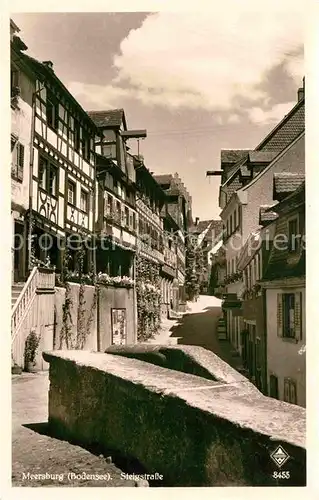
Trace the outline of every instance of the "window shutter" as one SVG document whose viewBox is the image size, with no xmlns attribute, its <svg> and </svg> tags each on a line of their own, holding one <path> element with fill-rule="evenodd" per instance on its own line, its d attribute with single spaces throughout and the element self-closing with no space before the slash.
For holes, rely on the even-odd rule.
<svg viewBox="0 0 319 500">
<path fill-rule="evenodd" d="M 283 333 L 283 294 L 279 293 L 277 295 L 277 335 L 281 337 L 282 337 Z"/>
<path fill-rule="evenodd" d="M 296 292 L 295 295 L 295 307 L 294 318 L 295 336 L 296 340 L 302 340 L 302 320 L 301 313 L 302 313 L 301 309 L 302 293 L 300 292 Z"/>
</svg>

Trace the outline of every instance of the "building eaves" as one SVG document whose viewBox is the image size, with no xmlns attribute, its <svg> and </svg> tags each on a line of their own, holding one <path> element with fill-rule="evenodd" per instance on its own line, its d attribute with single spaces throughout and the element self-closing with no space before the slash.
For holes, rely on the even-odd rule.
<svg viewBox="0 0 319 500">
<path fill-rule="evenodd" d="M 269 163 L 278 155 L 278 151 L 250 151 L 248 157 L 249 163 Z"/>
<path fill-rule="evenodd" d="M 278 215 L 274 209 L 275 205 L 262 205 L 264 206 L 260 206 L 259 215 L 259 223 L 260 225 L 264 225 L 266 223 L 272 222 L 278 218 Z"/>
<path fill-rule="evenodd" d="M 171 174 L 160 174 L 158 175 L 154 175 L 154 177 L 158 184 L 162 186 L 165 185 L 169 185 L 171 184 L 173 179 L 173 175 Z"/>
<path fill-rule="evenodd" d="M 241 150 L 235 150 L 229 149 L 231 150 L 226 150 L 222 149 L 221 152 L 221 163 L 233 163 L 235 164 L 244 157 L 246 157 L 250 150 L 243 149 Z"/>
<path fill-rule="evenodd" d="M 46 65 L 32 57 L 24 53 L 20 55 L 24 62 L 26 62 L 37 75 L 41 79 L 47 78 L 54 81 L 63 91 L 68 97 L 73 104 L 76 109 L 80 112 L 83 117 L 90 125 L 97 135 L 101 134 L 93 121 L 79 103 L 65 86 L 52 69 L 47 67 Z"/>
<path fill-rule="evenodd" d="M 306 133 L 303 131 L 283 150 L 276 156 L 272 162 L 271 162 L 260 172 L 246 185 L 241 188 L 244 192 L 245 191 L 251 186 L 255 183 L 259 181 L 259 180 L 273 165 L 291 149 L 304 135 Z"/>
<path fill-rule="evenodd" d="M 112 110 L 88 111 L 87 113 L 94 122 L 98 128 L 120 128 L 122 122 L 126 125 L 124 109 L 114 109 Z"/>
<path fill-rule="evenodd" d="M 305 175 L 303 174 L 287 172 L 283 172 L 281 173 L 275 173 L 273 180 L 273 199 L 277 201 L 278 195 L 281 199 L 283 195 L 288 195 L 292 193 L 304 183 L 305 179 Z"/>
<path fill-rule="evenodd" d="M 276 148 L 278 152 L 283 149 L 298 136 L 301 132 L 305 130 L 305 120 L 304 116 L 305 100 L 306 99 L 302 98 L 296 104 L 284 117 L 276 126 L 262 141 L 255 149 L 257 151 L 263 150 L 276 135 L 278 135 L 278 140 L 276 144 Z M 285 127 L 289 121 L 289 127 Z M 279 133 L 285 129 L 285 133 Z"/>
</svg>

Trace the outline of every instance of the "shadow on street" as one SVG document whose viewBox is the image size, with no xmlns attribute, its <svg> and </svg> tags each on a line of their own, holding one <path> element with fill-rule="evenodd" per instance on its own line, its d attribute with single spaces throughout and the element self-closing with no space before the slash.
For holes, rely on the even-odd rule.
<svg viewBox="0 0 319 500">
<path fill-rule="evenodd" d="M 221 307 L 212 307 L 206 307 L 202 312 L 186 314 L 179 320 L 179 323 L 171 328 L 172 333 L 171 338 L 176 338 L 178 344 L 200 346 L 213 352 L 224 361 L 236 369 L 242 368 L 242 361 L 240 357 L 235 351 L 228 340 L 219 340 L 217 330 L 218 320 L 221 316 Z"/>
</svg>

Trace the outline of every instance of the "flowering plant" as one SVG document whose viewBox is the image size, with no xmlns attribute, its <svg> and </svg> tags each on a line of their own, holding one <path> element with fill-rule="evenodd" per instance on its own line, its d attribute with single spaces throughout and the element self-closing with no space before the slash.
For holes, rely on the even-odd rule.
<svg viewBox="0 0 319 500">
<path fill-rule="evenodd" d="M 134 284 L 134 280 L 128 276 L 124 276 L 122 277 L 120 276 L 112 277 L 105 273 L 100 272 L 97 277 L 97 282 L 101 284 L 107 285 L 132 287 Z"/>
</svg>

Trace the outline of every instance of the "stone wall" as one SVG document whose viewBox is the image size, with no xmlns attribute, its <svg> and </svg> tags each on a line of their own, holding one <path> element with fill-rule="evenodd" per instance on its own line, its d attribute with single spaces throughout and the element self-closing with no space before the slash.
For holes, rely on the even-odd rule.
<svg viewBox="0 0 319 500">
<path fill-rule="evenodd" d="M 134 296 L 133 289 L 108 286 L 100 286 L 98 304 L 93 305 L 95 290 L 94 286 L 85 285 L 84 292 L 83 323 L 85 326 L 85 343 L 82 349 L 89 350 L 97 350 L 104 351 L 112 342 L 112 325 L 111 312 L 112 308 L 126 309 L 126 330 L 128 343 L 133 343 L 135 338 Z M 55 299 L 55 336 L 54 343 L 55 349 L 67 349 L 65 341 L 61 342 L 61 333 L 63 322 L 63 306 L 65 302 L 65 296 L 66 290 L 63 288 L 56 288 Z M 70 310 L 71 314 L 72 348 L 76 347 L 76 342 L 79 318 L 78 314 L 79 296 L 80 285 L 75 283 L 70 283 L 70 289 L 71 305 Z M 97 323 L 97 316 L 99 316 L 99 326 Z M 91 321 L 88 319 L 92 316 Z"/>
<path fill-rule="evenodd" d="M 303 408 L 265 397 L 241 381 L 223 383 L 116 355 L 78 351 L 44 353 L 44 359 L 50 363 L 49 424 L 55 435 L 79 442 L 86 446 L 97 444 L 101 447 L 110 450 L 118 450 L 123 455 L 136 458 L 150 474 L 158 473 L 163 475 L 163 486 L 206 486 L 283 485 L 290 486 L 305 485 L 306 463 L 305 440 L 305 425 L 306 413 Z M 291 457 L 282 469 L 290 471 L 290 480 L 273 479 L 272 473 L 280 471 L 269 456 L 280 444 Z"/>
</svg>

